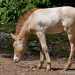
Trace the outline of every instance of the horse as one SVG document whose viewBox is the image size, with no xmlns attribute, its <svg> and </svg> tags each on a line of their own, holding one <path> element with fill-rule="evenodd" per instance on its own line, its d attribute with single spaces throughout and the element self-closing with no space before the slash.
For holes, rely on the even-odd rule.
<svg viewBox="0 0 75 75">
<path fill-rule="evenodd" d="M 28 39 L 28 33 L 32 32 L 36 33 L 35 34 L 38 38 L 41 45 L 42 50 L 41 48 L 40 53 L 40 62 L 38 66 L 40 68 L 42 67 L 45 59 L 46 59 L 47 64 L 46 67 L 47 70 L 51 70 L 51 59 L 48 52 L 48 47 L 46 42 L 46 38 L 45 36 L 46 32 L 50 32 L 48 33 L 53 34 L 65 32 L 67 33 L 70 45 L 70 53 L 67 63 L 64 68 L 64 70 L 68 70 L 72 63 L 72 58 L 74 54 L 75 50 L 75 8 L 70 6 L 64 6 L 60 7 L 46 8 L 33 10 L 31 13 L 30 12 L 28 16 L 26 15 L 24 15 L 20 17 L 18 23 L 17 21 L 18 27 L 20 28 L 19 30 L 17 27 L 16 34 L 11 33 L 12 40 L 13 38 L 14 40 L 13 44 L 14 52 L 14 58 L 13 58 L 15 62 L 18 62 L 21 58 L 21 54 L 22 56 L 21 52 L 22 54 L 25 46 L 26 48 L 27 37 Z M 28 17 L 25 17 L 26 16 Z"/>
</svg>

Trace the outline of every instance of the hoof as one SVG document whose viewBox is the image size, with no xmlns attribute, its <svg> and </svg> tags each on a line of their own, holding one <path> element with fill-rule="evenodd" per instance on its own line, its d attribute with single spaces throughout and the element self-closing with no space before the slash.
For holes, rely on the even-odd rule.
<svg viewBox="0 0 75 75">
<path fill-rule="evenodd" d="M 38 64 L 37 67 L 39 69 L 43 68 L 42 67 L 42 64 Z"/>
<path fill-rule="evenodd" d="M 71 64 L 67 65 L 66 65 L 63 70 L 66 71 L 70 68 Z"/>
<path fill-rule="evenodd" d="M 69 69 L 62 69 L 60 72 L 62 73 L 67 71 Z"/>
<path fill-rule="evenodd" d="M 51 69 L 52 68 L 48 67 L 47 66 L 46 71 L 51 71 Z"/>
<path fill-rule="evenodd" d="M 14 63 L 17 63 L 21 60 L 14 60 Z"/>
<path fill-rule="evenodd" d="M 15 55 L 14 56 L 13 60 L 16 64 L 17 63 L 20 61 L 20 58 Z"/>
<path fill-rule="evenodd" d="M 68 69 L 69 68 L 64 68 L 63 71 L 67 71 Z"/>
<path fill-rule="evenodd" d="M 47 64 L 46 71 L 51 71 L 51 65 L 49 64 L 48 66 Z"/>
</svg>

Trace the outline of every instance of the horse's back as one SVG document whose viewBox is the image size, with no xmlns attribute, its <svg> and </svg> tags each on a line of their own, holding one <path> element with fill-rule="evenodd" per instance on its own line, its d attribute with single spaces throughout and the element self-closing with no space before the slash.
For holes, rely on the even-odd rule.
<svg viewBox="0 0 75 75">
<path fill-rule="evenodd" d="M 57 7 L 55 8 L 51 8 L 39 9 L 33 12 L 31 22 L 32 27 L 31 25 L 32 29 L 34 27 L 35 28 L 39 28 L 44 30 L 45 28 L 45 30 L 50 27 L 52 29 L 54 26 L 56 29 L 58 25 L 59 27 L 59 24 L 58 24 L 61 18 L 61 12 L 60 11 L 61 7 Z M 30 18 L 31 18 L 31 17 L 30 16 Z M 56 25 L 57 25 L 57 26 L 56 26 Z"/>
<path fill-rule="evenodd" d="M 52 32 L 56 33 L 57 32 L 61 33 L 60 32 L 64 31 L 64 27 L 63 23 L 66 22 L 66 26 L 70 26 L 68 24 L 72 25 L 70 24 L 73 23 L 75 16 L 75 8 L 73 7 L 68 6 L 65 6 L 61 7 L 57 7 L 51 8 L 39 9 L 33 12 L 32 16 L 33 16 L 31 20 L 31 24 L 30 25 L 32 26 L 28 26 L 32 28 L 30 29 L 34 29 L 38 31 L 39 30 L 41 30 L 46 31 L 46 30 L 52 33 Z"/>
</svg>

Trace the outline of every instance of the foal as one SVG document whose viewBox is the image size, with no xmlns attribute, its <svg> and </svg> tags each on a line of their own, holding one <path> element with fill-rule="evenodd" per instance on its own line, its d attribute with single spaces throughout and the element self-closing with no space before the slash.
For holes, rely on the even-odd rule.
<svg viewBox="0 0 75 75">
<path fill-rule="evenodd" d="M 70 56 L 69 57 L 68 62 L 64 69 L 67 70 L 71 65 L 72 59 L 75 49 L 75 8 L 73 7 L 67 6 L 63 6 L 65 7 L 60 7 L 50 8 L 40 9 L 36 10 L 28 16 L 28 18 L 24 20 L 24 18 L 23 18 L 24 16 L 22 16 L 22 21 L 20 18 L 20 20 L 18 23 L 19 25 L 19 22 L 21 22 L 20 23 L 22 26 L 19 31 L 19 33 L 15 35 L 13 34 L 11 34 L 12 38 L 15 40 L 13 44 L 14 50 L 14 61 L 19 61 L 21 56 L 21 52 L 22 52 L 24 48 L 24 44 L 26 47 L 26 42 L 28 34 L 27 36 L 27 34 L 32 31 L 35 32 L 35 33 L 37 36 L 41 44 L 42 50 L 40 50 L 40 62 L 39 67 L 41 68 L 44 62 L 45 57 L 46 58 L 47 66 L 47 70 L 51 70 L 51 60 L 48 53 L 48 48 L 46 43 L 45 32 L 49 32 L 53 34 L 54 33 L 60 33 L 66 31 L 64 32 L 68 32 L 67 33 L 69 40 L 71 48 Z"/>
</svg>

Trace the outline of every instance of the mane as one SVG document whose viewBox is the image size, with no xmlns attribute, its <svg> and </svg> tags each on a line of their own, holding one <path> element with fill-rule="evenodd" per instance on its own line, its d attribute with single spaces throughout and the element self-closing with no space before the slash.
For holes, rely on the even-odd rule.
<svg viewBox="0 0 75 75">
<path fill-rule="evenodd" d="M 23 24 L 34 11 L 38 9 L 36 8 L 34 8 L 29 11 L 25 13 L 21 16 L 19 18 L 16 24 L 16 33 L 14 34 L 18 35 L 21 29 L 24 24 Z"/>
</svg>

